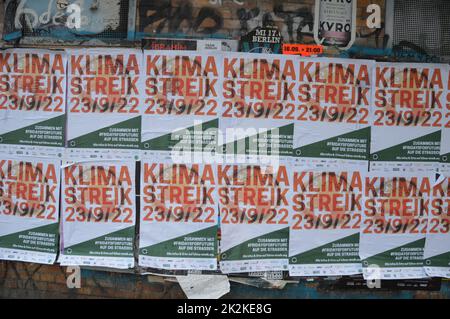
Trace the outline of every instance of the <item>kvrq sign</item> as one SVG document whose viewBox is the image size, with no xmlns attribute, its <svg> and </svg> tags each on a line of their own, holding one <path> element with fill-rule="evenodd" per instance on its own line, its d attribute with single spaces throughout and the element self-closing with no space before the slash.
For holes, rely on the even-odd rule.
<svg viewBox="0 0 450 319">
<path fill-rule="evenodd" d="M 314 38 L 316 43 L 326 46 L 336 46 L 343 49 L 349 49 L 355 40 L 356 32 L 356 22 L 357 0 L 316 0 L 315 9 Z"/>
</svg>

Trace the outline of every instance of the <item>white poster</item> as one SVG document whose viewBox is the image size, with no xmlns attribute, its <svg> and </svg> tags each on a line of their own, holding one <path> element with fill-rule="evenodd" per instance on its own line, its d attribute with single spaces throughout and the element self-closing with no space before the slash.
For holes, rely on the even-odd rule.
<svg viewBox="0 0 450 319">
<path fill-rule="evenodd" d="M 450 177 L 441 174 L 433 188 L 433 197 L 430 206 L 430 211 L 428 217 L 428 228 L 425 245 L 424 256 L 424 265 L 427 275 L 431 277 L 441 277 L 450 278 L 450 213 L 449 209 L 450 199 Z"/>
<path fill-rule="evenodd" d="M 363 192 L 365 172 L 354 171 L 343 168 L 339 170 L 310 169 L 297 165 L 293 169 L 292 188 L 292 208 L 290 228 L 289 253 L 289 272 L 291 276 L 332 276 L 357 274 L 362 272 L 361 261 L 359 257 L 359 244 L 363 205 Z"/>
<path fill-rule="evenodd" d="M 218 232 L 217 165 L 201 163 L 177 163 L 173 161 L 169 153 L 158 154 L 150 151 L 142 157 L 141 178 L 141 205 L 139 255 L 139 266 L 166 269 L 205 270 L 217 270 L 218 243 L 217 238 Z"/>
<path fill-rule="evenodd" d="M 56 258 L 58 247 L 59 204 L 60 200 L 60 168 L 61 164 L 59 159 L 11 157 L 1 156 L 0 161 L 0 259 L 47 264 L 53 264 Z"/>
<path fill-rule="evenodd" d="M 68 79 L 68 101 L 67 110 L 68 114 L 67 153 L 69 160 L 76 158 L 104 160 L 105 159 L 127 159 L 136 157 L 140 146 L 141 110 L 143 104 L 142 95 L 141 73 L 145 72 L 142 65 L 142 51 L 133 49 L 97 48 L 91 49 L 68 50 L 69 56 Z"/>
<path fill-rule="evenodd" d="M 62 198 L 60 256 L 58 261 L 63 265 L 75 265 L 96 266 L 116 268 L 134 268 L 134 246 L 136 217 L 135 194 L 135 162 L 107 161 L 97 161 L 99 162 L 64 163 L 62 181 Z"/>
<path fill-rule="evenodd" d="M 363 274 L 365 279 L 392 279 L 425 278 L 426 274 L 423 267 L 424 248 L 434 183 L 434 174 L 423 172 L 370 172 L 365 180 L 363 218 L 360 230 L 360 248 L 359 252 L 363 265 Z"/>
<path fill-rule="evenodd" d="M 338 169 L 343 166 L 352 167 L 356 170 L 367 170 L 369 157 L 370 133 L 369 109 L 371 104 L 372 86 L 373 61 L 342 59 L 316 58 L 312 59 L 301 58 L 299 64 L 298 111 L 295 122 L 293 155 L 296 162 L 307 168 Z"/>
<path fill-rule="evenodd" d="M 278 166 L 263 166 L 251 164 L 227 164 L 219 165 L 218 169 L 220 218 L 221 228 L 220 259 L 220 268 L 223 273 L 234 273 L 288 270 L 289 212 L 291 208 L 290 196 L 291 188 L 290 169 L 289 164 L 282 163 Z"/>
<path fill-rule="evenodd" d="M 438 165 L 440 153 L 441 129 L 443 122 L 443 110 L 446 104 L 447 94 L 447 65 L 399 63 L 377 63 L 374 75 L 373 105 L 371 112 L 372 131 L 370 165 L 371 171 L 388 171 L 399 170 L 406 171 L 417 170 L 430 172 L 435 171 Z"/>
<path fill-rule="evenodd" d="M 65 141 L 66 87 L 66 75 L 67 59 L 64 51 L 55 51 L 31 49 L 8 49 L 0 52 L 0 151 L 4 153 L 34 156 L 46 156 L 61 157 Z"/>
</svg>

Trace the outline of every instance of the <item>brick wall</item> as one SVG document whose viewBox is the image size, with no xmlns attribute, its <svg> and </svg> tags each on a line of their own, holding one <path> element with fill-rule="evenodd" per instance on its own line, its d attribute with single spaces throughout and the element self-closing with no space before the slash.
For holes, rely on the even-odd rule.
<svg viewBox="0 0 450 319">
<path fill-rule="evenodd" d="M 184 298 L 186 297 L 177 283 L 168 282 L 159 277 L 153 277 L 152 283 L 148 281 L 148 276 L 137 275 L 133 274 L 97 271 L 83 269 L 81 272 L 81 288 L 77 289 L 69 289 L 66 282 L 69 275 L 66 267 L 42 265 L 26 263 L 0 261 L 0 298 L 153 298 L 159 299 L 164 298 Z"/>
<path fill-rule="evenodd" d="M 165 281 L 162 277 L 123 273 L 90 270 L 86 269 L 81 269 L 81 289 L 69 289 L 66 284 L 67 278 L 70 274 L 66 272 L 66 267 L 42 265 L 26 263 L 0 261 L 0 298 L 67 298 L 71 299 L 90 298 L 125 298 L 148 299 L 177 299 L 186 298 L 179 285 L 174 282 Z M 385 290 L 338 289 L 334 288 L 335 281 L 319 282 L 304 282 L 297 284 L 289 284 L 281 291 L 270 289 L 262 289 L 239 284 L 231 283 L 231 292 L 224 297 L 239 299 L 247 298 L 409 298 L 423 299 L 428 298 L 450 298 L 450 281 L 443 281 L 440 291 Z"/>
</svg>

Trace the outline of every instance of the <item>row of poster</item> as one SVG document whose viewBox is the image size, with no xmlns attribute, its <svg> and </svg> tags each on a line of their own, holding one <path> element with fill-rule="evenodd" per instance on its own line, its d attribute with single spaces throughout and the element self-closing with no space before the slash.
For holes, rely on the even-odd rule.
<svg viewBox="0 0 450 319">
<path fill-rule="evenodd" d="M 448 200 L 450 136 L 450 77 L 447 65 L 379 63 L 373 61 L 239 53 L 210 53 L 99 48 L 64 51 L 13 49 L 0 52 L 0 259 L 47 263 L 58 261 L 62 265 L 83 265 L 122 268 L 135 267 L 135 251 L 139 266 L 164 269 L 220 270 L 224 273 L 285 270 L 294 276 L 325 276 L 363 273 L 366 278 L 400 279 L 433 276 L 450 277 L 450 240 Z"/>
<path fill-rule="evenodd" d="M 424 172 L 360 172 L 343 167 L 337 170 L 309 169 L 292 162 L 285 162 L 276 167 L 246 164 L 174 164 L 170 156 L 154 155 L 141 159 L 140 176 L 136 176 L 136 162 L 109 161 L 97 162 L 62 163 L 57 159 L 12 158 L 0 161 L 1 190 L 0 223 L 0 259 L 53 264 L 59 251 L 58 262 L 62 265 L 84 265 L 131 269 L 135 264 L 135 245 L 137 245 L 140 266 L 164 269 L 217 270 L 218 262 L 223 273 L 288 270 L 292 276 L 320 276 L 357 274 L 363 272 L 366 277 L 375 275 L 385 279 L 422 278 L 428 276 L 450 277 L 450 177 Z"/>
<path fill-rule="evenodd" d="M 427 64 L 379 63 L 365 60 L 314 58 L 281 55 L 220 52 L 210 53 L 99 48 L 62 51 L 51 51 L 28 49 L 10 49 L 0 52 L 0 147 L 9 154 L 63 158 L 67 161 L 85 159 L 137 159 L 142 151 L 195 151 L 209 154 L 217 162 L 228 155 L 269 156 L 293 156 L 309 167 L 350 165 L 363 170 L 369 159 L 373 170 L 392 170 L 401 167 L 434 171 L 438 161 L 448 162 L 450 117 L 449 74 L 447 65 Z"/>
</svg>

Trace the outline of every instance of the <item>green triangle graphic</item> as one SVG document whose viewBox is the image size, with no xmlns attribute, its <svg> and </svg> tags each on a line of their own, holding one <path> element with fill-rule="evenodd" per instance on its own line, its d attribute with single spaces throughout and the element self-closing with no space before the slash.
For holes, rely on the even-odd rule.
<svg viewBox="0 0 450 319">
<path fill-rule="evenodd" d="M 13 249 L 19 249 L 39 252 L 52 253 L 56 253 L 58 248 L 58 223 L 53 223 L 51 224 L 14 233 L 0 237 L 0 247 L 4 248 Z"/>
<path fill-rule="evenodd" d="M 340 135 L 321 141 L 320 141 L 294 149 L 293 156 L 298 157 L 332 158 L 350 159 L 357 160 L 369 160 L 370 135 L 371 133 L 370 126 L 365 128 Z"/>
<path fill-rule="evenodd" d="M 292 152 L 293 142 L 294 124 L 290 124 L 278 128 L 274 128 L 262 133 L 260 133 L 230 142 L 221 146 L 219 151 L 223 154 L 261 155 L 278 155 L 291 156 Z M 276 144 L 278 146 L 271 147 Z"/>
<path fill-rule="evenodd" d="M 133 257 L 133 244 L 135 233 L 135 227 L 131 226 L 93 239 L 68 247 L 64 247 L 64 255 L 90 256 L 115 257 Z"/>
<path fill-rule="evenodd" d="M 191 233 L 187 234 L 149 246 L 140 248 L 140 255 L 145 255 L 157 257 L 170 257 L 174 258 L 178 257 L 185 258 L 215 258 L 217 250 L 217 238 L 218 226 L 216 225 Z M 185 244 L 190 242 L 197 243 L 199 242 L 194 241 L 190 238 L 198 238 L 207 239 L 202 242 L 206 245 L 200 250 L 192 250 L 202 246 L 190 245 Z"/>
<path fill-rule="evenodd" d="M 141 148 L 147 150 L 171 151 L 175 145 L 176 145 L 184 150 L 197 150 L 201 151 L 205 149 L 206 146 L 213 144 L 215 150 L 217 142 L 217 131 L 219 122 L 218 118 L 210 121 L 179 130 L 142 142 Z M 197 134 L 201 131 L 201 142 L 199 143 L 199 139 L 193 134 Z M 210 134 L 204 134 L 207 129 Z M 190 138 L 187 138 L 188 132 Z"/>
<path fill-rule="evenodd" d="M 354 234 L 337 240 L 323 245 L 310 250 L 290 257 L 288 262 L 291 264 L 329 264 L 352 263 L 360 263 L 361 261 L 359 257 L 359 233 Z M 336 256 L 336 252 L 332 251 L 340 248 L 336 247 L 336 245 L 342 245 L 346 248 L 350 248 L 350 251 L 346 251 L 344 256 Z"/>
<path fill-rule="evenodd" d="M 448 252 L 428 258 L 425 260 L 425 264 L 426 266 L 437 267 L 450 267 L 450 252 Z"/>
<path fill-rule="evenodd" d="M 260 259 L 273 259 L 288 258 L 288 249 L 289 227 L 288 227 L 250 239 L 221 253 L 221 261 L 239 260 Z M 259 240 L 263 243 L 271 239 L 273 243 L 277 243 L 274 247 L 270 247 L 270 250 L 264 251 L 256 251 L 254 250 L 263 248 L 264 244 L 258 244 Z M 275 247 L 276 251 L 273 250 Z"/>
<path fill-rule="evenodd" d="M 62 115 L 40 122 L 0 135 L 0 144 L 32 145 L 39 146 L 45 146 L 64 147 L 65 135 L 65 115 Z"/>
<path fill-rule="evenodd" d="M 68 141 L 68 148 L 98 148 L 131 149 L 138 149 L 139 145 L 141 130 L 141 115 L 128 120 L 120 122 L 111 126 L 105 127 L 95 131 Z M 124 136 L 115 136 L 116 130 L 120 130 L 117 134 L 127 134 Z"/>
<path fill-rule="evenodd" d="M 387 267 L 391 268 L 402 267 L 423 267 L 423 261 L 422 257 L 418 259 L 411 258 L 406 255 L 404 255 L 405 260 L 400 260 L 396 261 L 394 256 L 391 254 L 401 253 L 402 249 L 419 249 L 421 255 L 423 254 L 423 250 L 425 243 L 425 238 L 394 248 L 383 252 L 363 260 L 363 266 L 367 267 L 371 265 L 377 265 L 381 267 Z"/>
<path fill-rule="evenodd" d="M 374 161 L 418 161 L 422 162 L 429 161 L 439 161 L 440 153 L 440 148 L 439 144 L 434 147 L 435 149 L 430 148 L 427 152 L 427 154 L 422 154 L 422 150 L 416 150 L 418 151 L 411 150 L 412 154 L 408 154 L 408 150 L 403 147 L 413 147 L 414 142 L 436 142 L 440 143 L 441 137 L 441 130 L 425 135 L 391 147 L 371 154 L 371 160 Z"/>
</svg>

